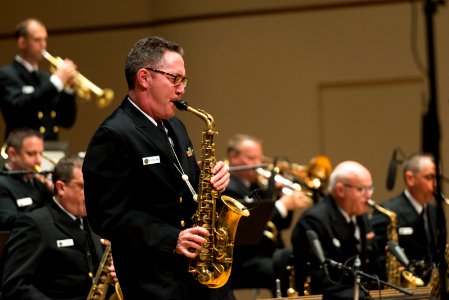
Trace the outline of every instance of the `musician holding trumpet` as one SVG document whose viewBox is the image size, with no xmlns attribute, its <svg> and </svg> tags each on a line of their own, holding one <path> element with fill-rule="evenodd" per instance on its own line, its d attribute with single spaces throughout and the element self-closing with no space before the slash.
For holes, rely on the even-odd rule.
<svg viewBox="0 0 449 300">
<path fill-rule="evenodd" d="M 6 125 L 5 138 L 14 128 L 27 127 L 38 130 L 43 136 L 45 140 L 58 140 L 59 127 L 70 128 L 74 124 L 77 110 L 74 90 L 76 86 L 77 66 L 69 59 L 63 60 L 52 75 L 39 69 L 38 63 L 43 59 L 43 52 L 47 47 L 47 31 L 45 25 L 37 19 L 26 19 L 16 27 L 15 35 L 17 40 L 18 53 L 12 63 L 0 68 L 0 106 Z"/>
<path fill-rule="evenodd" d="M 227 158 L 230 167 L 250 167 L 246 170 L 237 171 L 231 173 L 231 179 L 229 185 L 224 193 L 242 202 L 246 205 L 252 202 L 256 202 L 259 197 L 261 201 L 272 201 L 276 197 L 275 206 L 269 222 L 268 228 L 254 228 L 254 231 L 260 230 L 266 233 L 260 245 L 254 245 L 237 246 L 235 250 L 234 261 L 234 270 L 231 276 L 234 288 L 265 288 L 270 287 L 274 291 L 275 278 L 274 274 L 273 255 L 276 249 L 280 249 L 284 247 L 279 231 L 289 227 L 292 219 L 293 210 L 309 207 L 313 201 L 305 195 L 303 191 L 295 191 L 290 195 L 282 194 L 278 197 L 272 195 L 277 195 L 278 191 L 271 191 L 260 182 L 258 172 L 252 166 L 257 167 L 262 163 L 263 157 L 262 141 L 257 138 L 244 134 L 236 134 L 228 141 Z M 275 190 L 282 187 L 276 183 Z M 250 198 L 250 194 L 254 195 Z"/>
</svg>

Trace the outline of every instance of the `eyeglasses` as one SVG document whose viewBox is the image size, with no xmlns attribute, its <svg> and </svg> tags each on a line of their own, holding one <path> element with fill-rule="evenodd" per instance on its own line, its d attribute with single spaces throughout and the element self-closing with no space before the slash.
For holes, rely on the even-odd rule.
<svg viewBox="0 0 449 300">
<path fill-rule="evenodd" d="M 356 186 L 351 184 L 343 183 L 344 186 L 349 188 L 353 188 L 357 190 L 359 193 L 364 194 L 367 192 L 371 195 L 374 191 L 374 187 L 372 186 L 369 187 L 365 186 Z"/>
<path fill-rule="evenodd" d="M 70 185 L 68 184 L 72 183 L 77 187 L 80 189 L 84 189 L 84 184 L 83 182 L 75 181 L 70 181 L 65 183 L 67 184 L 65 185 Z"/>
<path fill-rule="evenodd" d="M 171 77 L 173 79 L 172 83 L 176 86 L 178 86 L 182 84 L 185 88 L 190 80 L 186 77 L 178 74 L 173 74 L 169 73 L 156 69 L 148 67 L 144 69 L 148 70 L 161 74 Z"/>
</svg>

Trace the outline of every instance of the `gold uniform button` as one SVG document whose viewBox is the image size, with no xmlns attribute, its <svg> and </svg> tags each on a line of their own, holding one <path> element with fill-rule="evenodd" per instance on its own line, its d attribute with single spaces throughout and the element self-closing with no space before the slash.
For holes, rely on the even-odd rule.
<svg viewBox="0 0 449 300">
<path fill-rule="evenodd" d="M 58 126 L 54 126 L 53 128 L 53 132 L 56 133 L 60 132 L 59 131 L 59 127 Z"/>
<path fill-rule="evenodd" d="M 43 112 L 41 111 L 40 110 L 37 114 L 38 119 L 42 119 L 43 117 Z"/>
<path fill-rule="evenodd" d="M 40 126 L 39 130 L 41 134 L 44 134 L 46 130 L 45 127 L 41 126 Z"/>
<path fill-rule="evenodd" d="M 183 220 L 181 220 L 180 225 L 181 223 L 181 227 L 185 227 L 185 221 Z"/>
<path fill-rule="evenodd" d="M 180 197 L 180 203 L 182 203 L 182 197 Z"/>
<path fill-rule="evenodd" d="M 51 111 L 50 115 L 52 119 L 56 118 L 56 112 L 55 111 Z"/>
</svg>

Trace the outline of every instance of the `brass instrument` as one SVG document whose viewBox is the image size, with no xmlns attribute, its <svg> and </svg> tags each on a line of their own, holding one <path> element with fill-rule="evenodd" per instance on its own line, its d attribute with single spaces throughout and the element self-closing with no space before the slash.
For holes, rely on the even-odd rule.
<svg viewBox="0 0 449 300">
<path fill-rule="evenodd" d="M 289 271 L 290 272 L 289 277 L 289 286 L 287 290 L 287 297 L 297 297 L 299 294 L 295 288 L 295 269 L 293 265 L 294 264 L 291 264 L 287 266 L 287 271 Z M 308 294 L 303 294 L 306 295 Z"/>
<path fill-rule="evenodd" d="M 288 195 L 292 193 L 294 191 L 302 191 L 306 193 L 306 195 L 311 196 L 311 194 L 308 188 L 302 186 L 298 183 L 291 180 L 279 174 L 276 174 L 274 178 L 275 182 L 277 182 L 283 185 L 283 189 L 282 190 L 283 194 L 287 194 Z M 267 180 L 271 177 L 272 173 L 273 172 L 260 168 L 256 168 L 256 172 L 260 175 L 259 180 L 262 184 L 262 185 L 266 185 L 268 184 Z"/>
<path fill-rule="evenodd" d="M 221 196 L 222 206 L 220 213 L 217 215 L 217 201 L 220 196 L 220 191 L 214 189 L 210 181 L 212 174 L 212 170 L 216 163 L 215 150 L 215 144 L 213 140 L 214 135 L 217 134 L 213 117 L 203 110 L 195 109 L 188 106 L 186 102 L 182 101 L 175 102 L 177 108 L 181 110 L 187 110 L 200 118 L 205 122 L 207 127 L 202 133 L 202 142 L 201 146 L 202 154 L 202 162 L 199 183 L 199 188 L 196 200 L 198 204 L 196 212 L 193 217 L 194 222 L 194 226 L 199 226 L 207 229 L 210 234 L 206 239 L 207 241 L 196 258 L 191 260 L 189 266 L 189 271 L 200 283 L 205 285 L 210 288 L 218 288 L 224 285 L 228 280 L 231 272 L 234 243 L 237 228 L 240 217 L 245 216 L 249 216 L 249 212 L 246 207 L 238 201 L 228 196 Z"/>
<path fill-rule="evenodd" d="M 440 275 L 440 271 L 438 265 L 434 264 L 434 265 L 431 272 L 430 280 L 427 286 L 431 288 L 431 295 L 437 299 L 441 296 Z M 445 253 L 446 266 L 447 265 L 449 265 L 449 244 L 446 244 Z M 449 199 L 443 194 L 441 195 L 446 205 L 449 205 Z M 446 272 L 446 281 L 449 276 L 449 269 L 447 269 Z M 446 286 L 447 289 L 446 294 L 448 294 L 449 292 L 449 285 Z"/>
<path fill-rule="evenodd" d="M 106 247 L 99 266 L 97 270 L 96 276 L 92 279 L 93 283 L 91 287 L 90 291 L 86 299 L 89 300 L 104 300 L 107 294 L 109 286 L 114 283 L 109 273 L 109 268 L 112 263 L 112 259 L 111 244 L 107 241 L 105 241 Z M 115 293 L 110 296 L 108 300 L 124 300 L 124 298 L 119 283 L 115 283 Z"/>
<path fill-rule="evenodd" d="M 35 174 L 34 172 L 34 177 L 42 183 L 48 188 L 51 193 L 53 193 L 53 189 L 52 174 L 51 172 L 44 172 L 41 167 L 42 166 L 36 165 L 34 167 Z M 7 143 L 4 143 L 1 148 L 0 150 L 0 154 L 1 158 L 5 161 L 8 159 L 8 155 L 6 152 L 7 147 L 8 147 Z M 43 153 L 40 155 L 46 160 L 53 166 L 55 166 L 57 162 L 55 161 L 51 158 Z"/>
<path fill-rule="evenodd" d="M 78 72 L 75 79 L 76 83 L 76 93 L 79 98 L 89 101 L 95 96 L 96 104 L 100 109 L 104 108 L 109 105 L 112 101 L 114 96 L 114 92 L 110 89 L 102 89 L 100 88 L 80 73 Z M 55 57 L 50 54 L 45 49 L 42 52 L 43 57 L 50 63 L 52 67 L 52 72 L 56 69 L 63 63 L 63 59 L 59 57 Z"/>
<path fill-rule="evenodd" d="M 440 271 L 437 265 L 434 265 L 432 269 L 431 274 L 430 280 L 427 286 L 431 289 L 431 295 L 437 299 L 441 296 L 440 274 Z M 446 243 L 445 254 L 446 264 L 449 264 L 449 245 L 447 244 Z M 446 294 L 448 294 L 449 292 L 449 288 L 447 285 L 446 289 L 447 288 Z M 449 270 L 447 270 L 447 272 L 446 279 L 448 276 Z"/>
<path fill-rule="evenodd" d="M 263 185 L 267 185 L 267 179 L 271 177 L 273 171 L 276 173 L 274 180 L 283 185 L 282 193 L 288 195 L 292 193 L 292 191 L 302 191 L 311 199 L 315 200 L 315 192 L 320 192 L 324 194 L 325 190 L 332 168 L 330 161 L 326 156 L 319 155 L 312 158 L 310 161 L 309 165 L 302 165 L 294 163 L 290 163 L 283 161 L 277 162 L 275 165 L 271 164 L 267 165 L 267 168 L 257 168 L 256 171 L 259 175 L 259 180 Z"/>
<path fill-rule="evenodd" d="M 309 189 L 320 190 L 324 189 L 330 176 L 332 169 L 332 165 L 328 157 L 323 155 L 319 155 L 314 157 L 310 160 L 308 165 L 303 165 L 295 163 L 280 162 L 276 165 L 279 169 L 281 171 L 303 180 L 305 184 Z"/>
<path fill-rule="evenodd" d="M 386 270 L 388 281 L 388 283 L 398 286 L 401 286 L 401 275 L 405 280 L 402 285 L 408 288 L 415 287 L 419 287 L 424 285 L 423 281 L 408 271 L 399 272 L 400 265 L 396 257 L 395 257 L 389 249 L 386 253 Z M 371 207 L 388 217 L 390 221 L 387 228 L 387 240 L 393 241 L 397 244 L 398 243 L 397 220 L 397 214 L 394 212 L 377 204 L 370 198 L 367 203 Z"/>
</svg>

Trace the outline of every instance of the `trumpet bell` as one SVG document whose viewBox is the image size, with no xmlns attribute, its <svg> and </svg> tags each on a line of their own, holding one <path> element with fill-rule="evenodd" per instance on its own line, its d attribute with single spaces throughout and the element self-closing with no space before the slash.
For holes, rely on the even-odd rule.
<svg viewBox="0 0 449 300">
<path fill-rule="evenodd" d="M 323 155 L 319 155 L 312 158 L 309 163 L 308 174 L 307 178 L 309 179 L 308 186 L 316 189 L 320 189 L 323 183 L 327 183 L 331 173 L 332 169 L 332 165 L 328 157 Z"/>
<path fill-rule="evenodd" d="M 102 109 L 109 105 L 112 101 L 114 97 L 114 92 L 110 89 L 102 89 L 95 84 L 80 73 L 78 72 L 75 77 L 76 85 L 76 95 L 81 99 L 88 101 L 95 99 L 98 108 Z M 51 64 L 50 70 L 53 74 L 58 67 L 63 63 L 63 59 L 59 57 L 55 57 L 45 50 L 42 50 L 42 56 Z"/>
<path fill-rule="evenodd" d="M 304 181 L 308 188 L 315 190 L 320 190 L 324 189 L 327 183 L 331 173 L 332 169 L 332 165 L 328 157 L 323 155 L 319 155 L 314 157 L 310 160 L 308 165 L 304 165 L 293 163 L 281 162 L 277 164 L 281 171 L 282 171 Z"/>
</svg>

